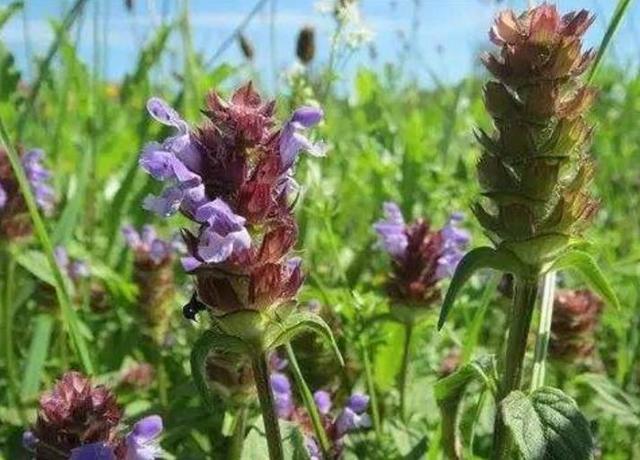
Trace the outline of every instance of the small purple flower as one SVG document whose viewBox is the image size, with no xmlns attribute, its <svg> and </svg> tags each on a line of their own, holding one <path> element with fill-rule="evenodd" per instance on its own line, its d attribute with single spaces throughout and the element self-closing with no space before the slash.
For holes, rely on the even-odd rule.
<svg viewBox="0 0 640 460">
<path fill-rule="evenodd" d="M 95 443 L 83 445 L 72 450 L 70 460 L 116 460 L 116 458 L 112 448 L 106 444 L 101 442 L 97 442 Z"/>
<path fill-rule="evenodd" d="M 281 358 L 278 353 L 275 351 L 269 354 L 268 360 L 269 368 L 274 371 L 281 371 L 285 369 L 288 365 L 288 360 Z"/>
<path fill-rule="evenodd" d="M 273 393 L 276 410 L 278 417 L 284 419 L 288 419 L 294 411 L 295 407 L 289 379 L 283 373 L 271 373 L 270 380 L 270 385 Z"/>
<path fill-rule="evenodd" d="M 367 409 L 369 400 L 368 396 L 356 393 L 351 396 L 348 401 L 346 406 L 336 420 L 336 431 L 339 438 L 350 432 L 362 428 L 367 428 L 371 426 L 371 420 L 368 414 L 364 413 Z"/>
<path fill-rule="evenodd" d="M 0 210 L 2 210 L 5 206 L 8 198 L 6 192 L 2 186 L 1 184 L 0 186 Z"/>
<path fill-rule="evenodd" d="M 139 256 L 148 257 L 156 264 L 160 264 L 170 256 L 174 250 L 171 242 L 159 238 L 153 226 L 147 224 L 143 226 L 140 234 L 136 229 L 130 225 L 123 226 L 121 231 L 126 242 L 130 249 L 134 250 Z"/>
<path fill-rule="evenodd" d="M 142 419 L 135 424 L 132 430 L 126 437 L 126 443 L 127 451 L 125 460 L 153 460 L 162 454 L 162 450 L 159 445 L 158 438 L 163 429 L 163 423 L 161 417 L 157 415 L 152 415 Z"/>
<path fill-rule="evenodd" d="M 280 137 L 280 153 L 282 170 L 287 171 L 292 167 L 298 155 L 301 150 L 305 151 L 313 156 L 324 156 L 326 152 L 326 146 L 322 143 L 314 143 L 304 136 L 302 132 L 305 129 L 310 128 L 316 125 L 323 119 L 324 115 L 322 109 L 309 106 L 304 106 L 297 109 L 293 114 L 290 120 L 283 126 Z"/>
<path fill-rule="evenodd" d="M 381 220 L 374 224 L 374 228 L 380 238 L 379 243 L 392 257 L 399 258 L 403 256 L 408 245 L 408 238 L 406 232 L 406 225 L 400 209 L 396 203 L 392 202 L 385 202 L 383 206 L 385 219 Z"/>
<path fill-rule="evenodd" d="M 314 400 L 316 405 L 318 409 L 321 414 L 326 415 L 330 412 L 332 406 L 332 402 L 330 394 L 328 392 L 321 390 L 314 392 Z"/>
<path fill-rule="evenodd" d="M 22 440 L 22 444 L 25 449 L 31 452 L 34 452 L 38 443 L 38 439 L 37 438 L 32 431 L 28 430 L 23 433 Z"/>
<path fill-rule="evenodd" d="M 33 149 L 26 152 L 22 157 L 22 162 L 25 173 L 30 183 L 37 204 L 47 216 L 53 211 L 55 200 L 54 192 L 48 183 L 51 177 L 51 173 L 41 164 L 45 153 L 39 149 Z"/>
<path fill-rule="evenodd" d="M 464 217 L 461 213 L 457 212 L 451 215 L 446 225 L 442 228 L 441 233 L 443 240 L 443 245 L 442 254 L 438 261 L 438 267 L 435 275 L 440 279 L 452 276 L 457 266 L 464 254 L 464 252 L 470 241 L 470 236 L 469 232 L 457 226 L 463 221 Z"/>
<path fill-rule="evenodd" d="M 89 266 L 85 261 L 79 260 L 72 260 L 69 256 L 66 249 L 61 246 L 59 246 L 54 249 L 54 257 L 59 268 L 69 276 L 72 280 L 76 281 L 80 279 L 90 277 L 90 270 Z"/>
<path fill-rule="evenodd" d="M 242 216 L 236 215 L 224 201 L 218 198 L 199 207 L 195 214 L 196 220 L 205 224 L 205 228 L 200 236 L 197 257 L 189 257 L 183 258 L 183 264 L 186 270 L 190 271 L 200 265 L 198 258 L 206 263 L 219 263 L 225 261 L 236 252 L 247 249 L 251 246 L 251 238 L 245 226 L 245 220 Z"/>
<path fill-rule="evenodd" d="M 320 449 L 315 439 L 311 436 L 304 436 L 304 444 L 308 454 L 310 460 L 321 460 L 322 458 Z"/>
</svg>

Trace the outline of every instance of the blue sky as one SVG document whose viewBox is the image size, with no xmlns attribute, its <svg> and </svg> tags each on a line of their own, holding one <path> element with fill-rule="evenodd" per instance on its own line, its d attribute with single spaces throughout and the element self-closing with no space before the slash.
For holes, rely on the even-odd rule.
<svg viewBox="0 0 640 460">
<path fill-rule="evenodd" d="M 495 12 L 508 5 L 523 9 L 527 0 L 497 2 L 489 0 L 361 0 L 362 17 L 374 33 L 373 46 L 378 57 L 373 60 L 368 48 L 353 53 L 341 71 L 347 82 L 355 69 L 361 65 L 379 68 L 386 62 L 403 63 L 404 74 L 429 86 L 433 74 L 444 81 L 455 81 L 477 67 L 477 56 L 482 47 L 487 46 L 486 31 Z M 81 28 L 75 32 L 83 58 L 91 63 L 94 17 L 94 8 L 98 8 L 97 17 L 101 47 L 105 50 L 105 67 L 108 78 L 118 79 L 133 67 L 141 45 L 162 19 L 176 18 L 183 2 L 167 0 L 133 0 L 136 5 L 133 15 L 125 11 L 123 0 L 90 0 Z M 304 25 L 313 25 L 317 33 L 317 55 L 321 61 L 326 61 L 330 47 L 329 40 L 334 27 L 333 17 L 317 12 L 317 0 L 267 0 L 263 9 L 252 20 L 244 32 L 256 47 L 255 70 L 268 86 L 294 62 L 293 53 L 298 30 Z M 12 51 L 21 67 L 25 68 L 29 54 L 42 54 L 52 37 L 50 19 L 59 19 L 71 0 L 26 0 L 25 16 L 18 15 L 0 31 L 0 38 Z M 194 46 L 206 56 L 212 56 L 226 38 L 256 4 L 258 0 L 190 0 L 189 4 Z M 640 8 L 635 1 L 614 42 L 610 57 L 625 63 L 637 63 L 640 53 Z M 597 20 L 587 37 L 587 45 L 597 46 L 617 2 L 613 0 L 560 0 L 556 2 L 562 11 L 586 7 L 597 14 Z M 219 62 L 242 63 L 242 57 L 235 43 L 219 58 Z M 181 45 L 179 33 L 174 33 L 171 43 L 174 65 L 179 65 Z M 411 41 L 411 59 L 402 60 L 403 42 Z M 271 23 L 272 2 L 276 20 L 272 30 Z M 8 0 L 0 0 L 0 5 L 8 4 Z"/>
</svg>

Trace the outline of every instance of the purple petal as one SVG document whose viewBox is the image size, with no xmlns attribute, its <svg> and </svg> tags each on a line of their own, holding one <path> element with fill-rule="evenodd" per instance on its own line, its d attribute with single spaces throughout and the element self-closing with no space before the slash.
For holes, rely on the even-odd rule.
<svg viewBox="0 0 640 460">
<path fill-rule="evenodd" d="M 87 444 L 72 450 L 70 460 L 115 460 L 116 458 L 112 449 L 102 442 L 96 442 L 98 443 Z"/>
<path fill-rule="evenodd" d="M 3 187 L 0 184 L 0 210 L 4 208 L 6 204 L 7 200 L 7 194 Z"/>
<path fill-rule="evenodd" d="M 143 206 L 144 209 L 154 212 L 163 217 L 167 217 L 175 213 L 179 208 L 184 195 L 182 191 L 177 187 L 169 187 L 163 191 L 163 193 L 159 196 L 149 195 L 144 199 Z"/>
<path fill-rule="evenodd" d="M 150 415 L 136 422 L 129 436 L 134 436 L 139 442 L 148 442 L 158 437 L 163 429 L 163 423 L 162 418 L 158 415 Z"/>
<path fill-rule="evenodd" d="M 179 114 L 163 100 L 157 97 L 153 97 L 148 100 L 146 107 L 148 111 L 153 118 L 159 122 L 167 126 L 172 126 L 182 130 L 184 129 L 186 124 Z"/>
<path fill-rule="evenodd" d="M 289 380 L 285 374 L 279 373 L 272 373 L 270 377 L 271 388 L 274 393 L 281 394 L 287 394 L 291 393 L 291 385 Z"/>
<path fill-rule="evenodd" d="M 311 436 L 304 436 L 304 444 L 310 459 L 311 460 L 321 460 L 321 452 L 319 447 L 315 439 Z"/>
<path fill-rule="evenodd" d="M 149 251 L 149 255 L 152 260 L 157 264 L 161 263 L 165 259 L 170 255 L 170 246 L 167 242 L 157 239 L 152 242 Z"/>
<path fill-rule="evenodd" d="M 140 235 L 135 228 L 131 225 L 127 224 L 122 227 L 121 231 L 124 238 L 129 248 L 134 250 L 138 248 L 141 243 L 141 239 Z"/>
<path fill-rule="evenodd" d="M 331 397 L 329 393 L 323 390 L 319 390 L 314 393 L 314 400 L 318 409 L 321 414 L 327 414 L 330 412 L 332 405 Z"/>
<path fill-rule="evenodd" d="M 187 272 L 192 272 L 203 264 L 203 262 L 192 256 L 189 256 L 181 258 L 181 263 L 183 267 L 183 269 Z"/>
<path fill-rule="evenodd" d="M 69 259 L 68 254 L 65 248 L 61 246 L 57 246 L 54 250 L 54 256 L 59 268 L 66 272 L 69 265 Z"/>
<path fill-rule="evenodd" d="M 229 228 L 229 231 L 238 230 L 240 226 L 244 225 L 246 221 L 242 216 L 235 214 L 224 200 L 218 198 L 201 206 L 197 210 L 195 216 L 197 221 L 202 222 L 207 222 L 210 226 L 215 227 L 218 225 L 222 225 Z M 218 226 L 218 231 L 223 231 L 219 228 Z"/>
<path fill-rule="evenodd" d="M 383 205 L 383 210 L 385 217 L 385 221 L 390 224 L 400 225 L 405 226 L 405 222 L 401 211 L 398 205 L 394 202 L 385 202 Z"/>
<path fill-rule="evenodd" d="M 339 437 L 345 436 L 344 435 L 349 432 L 361 428 L 367 428 L 371 426 L 371 422 L 370 417 L 366 414 L 358 414 L 348 407 L 346 407 L 336 421 L 336 430 Z"/>
<path fill-rule="evenodd" d="M 150 247 L 152 243 L 156 240 L 157 236 L 155 229 L 152 225 L 147 224 L 142 227 L 141 236 L 141 241 L 145 246 Z"/>
<path fill-rule="evenodd" d="M 79 279 L 86 278 L 90 276 L 90 269 L 88 264 L 84 261 L 77 260 L 71 263 L 69 268 L 70 276 L 74 279 Z"/>
<path fill-rule="evenodd" d="M 348 400 L 347 405 L 350 409 L 359 414 L 363 413 L 367 410 L 370 398 L 366 395 L 361 393 L 353 393 Z"/>
<path fill-rule="evenodd" d="M 34 452 L 36 448 L 38 441 L 37 437 L 34 435 L 32 431 L 28 430 L 23 433 L 22 440 L 22 444 L 25 449 L 31 452 Z"/>
<path fill-rule="evenodd" d="M 316 125 L 323 119 L 324 115 L 323 110 L 320 108 L 309 106 L 303 106 L 295 110 L 291 118 L 291 122 L 299 123 L 301 125 L 306 128 L 309 128 Z"/>
</svg>

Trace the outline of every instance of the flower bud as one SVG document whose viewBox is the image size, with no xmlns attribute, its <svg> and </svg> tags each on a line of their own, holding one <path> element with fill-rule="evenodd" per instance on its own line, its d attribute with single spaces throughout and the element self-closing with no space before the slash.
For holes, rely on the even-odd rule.
<svg viewBox="0 0 640 460">
<path fill-rule="evenodd" d="M 253 60 L 255 54 L 253 44 L 249 40 L 244 34 L 238 34 L 238 42 L 243 55 L 249 61 Z"/>
<path fill-rule="evenodd" d="M 551 328 L 551 333 L 549 349 L 552 358 L 563 361 L 576 362 L 583 362 L 593 355 L 596 345 L 595 336 L 596 328 L 599 323 L 603 307 L 602 301 L 589 290 L 561 290 L 556 293 Z"/>
</svg>

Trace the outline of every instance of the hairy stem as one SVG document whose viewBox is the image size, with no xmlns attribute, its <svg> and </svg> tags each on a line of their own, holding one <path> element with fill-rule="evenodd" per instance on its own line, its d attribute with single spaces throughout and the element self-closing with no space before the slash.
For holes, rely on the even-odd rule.
<svg viewBox="0 0 640 460">
<path fill-rule="evenodd" d="M 499 460 L 508 458 L 509 448 L 509 440 L 501 413 L 501 403 L 508 394 L 520 387 L 528 334 L 530 327 L 537 295 L 538 285 L 537 281 L 517 279 L 513 304 L 510 316 L 510 324 L 502 380 L 498 390 L 496 405 L 497 407 L 494 428 L 493 453 L 492 458 Z"/>
<path fill-rule="evenodd" d="M 328 453 L 330 450 L 330 444 L 323 426 L 318 409 L 312 394 L 301 372 L 291 344 L 287 342 L 286 347 L 288 358 L 291 365 L 291 369 L 297 386 L 300 392 L 307 411 L 310 417 L 316 437 L 319 441 L 320 447 L 325 457 L 328 458 Z"/>
<path fill-rule="evenodd" d="M 229 449 L 229 460 L 241 460 L 246 430 L 246 424 L 248 413 L 248 407 L 243 405 L 238 408 L 236 415 L 235 425 Z"/>
<path fill-rule="evenodd" d="M 543 283 L 541 309 L 535 348 L 533 369 L 532 373 L 531 390 L 534 390 L 544 385 L 545 375 L 545 365 L 551 330 L 551 326 L 554 304 L 554 297 L 556 278 L 556 271 L 551 271 L 545 275 Z"/>
<path fill-rule="evenodd" d="M 406 323 L 404 333 L 405 331 L 404 343 L 399 380 L 400 408 L 400 413 L 401 419 L 405 420 L 406 402 L 406 389 L 410 356 L 411 341 L 413 330 L 413 324 Z"/>
<path fill-rule="evenodd" d="M 270 460 L 284 460 L 278 420 L 274 405 L 273 395 L 270 386 L 268 369 L 265 355 L 262 353 L 253 358 L 252 365 L 259 400 L 262 413 Z"/>
</svg>

